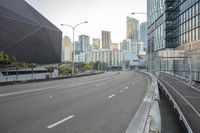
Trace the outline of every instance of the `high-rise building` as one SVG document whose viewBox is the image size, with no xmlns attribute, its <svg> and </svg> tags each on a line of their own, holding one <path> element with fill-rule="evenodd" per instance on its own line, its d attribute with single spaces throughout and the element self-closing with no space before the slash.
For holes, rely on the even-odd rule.
<svg viewBox="0 0 200 133">
<path fill-rule="evenodd" d="M 74 42 L 75 46 L 75 54 L 79 54 L 81 51 L 81 47 L 79 41 L 76 41 Z"/>
<path fill-rule="evenodd" d="M 90 47 L 90 40 L 89 36 L 85 35 L 80 35 L 79 38 L 80 51 L 83 52 L 88 52 L 88 51 Z"/>
<path fill-rule="evenodd" d="M 109 31 L 102 31 L 102 49 L 110 49 L 111 41 L 111 32 Z"/>
<path fill-rule="evenodd" d="M 120 44 L 120 50 L 124 50 L 131 51 L 131 40 L 129 39 L 125 40 L 123 40 Z"/>
<path fill-rule="evenodd" d="M 148 15 L 148 55 L 149 69 L 153 71 L 163 71 L 170 72 L 183 77 L 196 81 L 200 81 L 200 65 L 199 61 L 200 59 L 200 55 L 198 51 L 200 50 L 200 23 L 199 19 L 200 15 L 200 0 L 169 0 L 151 1 L 147 0 L 148 8 L 147 7 Z"/>
<path fill-rule="evenodd" d="M 62 52 L 62 58 L 64 62 L 71 61 L 72 61 L 72 51 L 73 47 L 71 46 L 73 46 L 71 41 L 69 37 L 68 36 L 64 36 L 63 39 L 62 43 L 63 49 L 62 50 L 63 54 Z"/>
<path fill-rule="evenodd" d="M 99 50 L 100 48 L 100 39 L 98 38 L 93 38 L 93 46 L 95 50 Z"/>
<path fill-rule="evenodd" d="M 137 19 L 129 17 L 127 17 L 127 31 L 126 35 L 127 39 L 131 39 L 131 41 L 135 41 L 138 42 L 139 40 L 139 21 Z"/>
<path fill-rule="evenodd" d="M 4 52 L 10 56 L 15 56 L 18 61 L 22 61 L 28 63 L 47 64 L 60 63 L 61 61 L 62 36 L 62 32 L 55 26 L 37 11 L 32 7 L 24 0 L 0 0 L 0 51 Z"/>
<path fill-rule="evenodd" d="M 143 49 L 144 47 L 143 51 L 147 51 L 147 22 L 144 22 L 140 24 L 140 40 L 143 44 Z"/>
<path fill-rule="evenodd" d="M 111 43 L 110 48 L 110 50 L 118 50 L 119 48 L 118 47 L 118 43 Z"/>
</svg>

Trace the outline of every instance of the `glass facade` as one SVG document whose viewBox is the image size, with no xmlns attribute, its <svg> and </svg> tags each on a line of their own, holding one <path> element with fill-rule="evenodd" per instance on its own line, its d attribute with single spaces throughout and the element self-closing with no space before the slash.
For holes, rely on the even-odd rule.
<svg viewBox="0 0 200 133">
<path fill-rule="evenodd" d="M 149 23 L 148 28 L 148 46 L 149 50 L 148 51 L 150 56 L 149 57 L 150 66 L 151 70 L 156 71 L 164 71 L 179 75 L 186 78 L 196 81 L 200 81 L 200 0 L 163 0 L 165 8 L 161 17 L 151 21 L 151 16 L 148 15 L 148 19 Z M 148 12 L 152 12 L 155 7 L 151 7 L 148 1 Z M 155 4 L 158 0 L 154 0 Z M 161 21 L 163 22 L 158 22 Z"/>
</svg>

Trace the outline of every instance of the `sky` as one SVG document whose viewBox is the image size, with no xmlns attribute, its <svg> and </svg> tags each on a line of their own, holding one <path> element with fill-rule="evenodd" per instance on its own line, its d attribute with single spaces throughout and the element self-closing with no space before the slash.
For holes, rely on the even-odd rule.
<svg viewBox="0 0 200 133">
<path fill-rule="evenodd" d="M 82 34 L 90 36 L 90 41 L 93 38 L 101 38 L 101 30 L 111 31 L 111 36 L 112 42 L 118 43 L 126 38 L 126 16 L 137 18 L 141 22 L 146 22 L 146 15 L 142 14 L 138 14 L 134 15 L 130 14 L 133 12 L 146 12 L 146 4 L 147 0 L 25 0 L 30 4 L 43 15 L 48 19 L 63 32 L 63 35 L 66 35 L 72 38 L 72 30 L 68 27 L 63 27 L 59 25 L 62 23 L 67 24 L 74 25 L 81 22 L 88 21 L 88 24 L 79 25 L 75 30 L 75 40 L 78 40 L 78 35 L 82 35 Z"/>
</svg>

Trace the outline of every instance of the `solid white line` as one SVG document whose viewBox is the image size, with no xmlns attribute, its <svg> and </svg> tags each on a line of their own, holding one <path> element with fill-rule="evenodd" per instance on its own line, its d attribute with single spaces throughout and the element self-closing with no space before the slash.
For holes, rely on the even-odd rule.
<svg viewBox="0 0 200 133">
<path fill-rule="evenodd" d="M 196 113 L 200 118 L 200 115 L 198 111 L 184 98 L 175 88 L 166 81 L 165 81 L 178 95 L 192 108 Z"/>
<path fill-rule="evenodd" d="M 126 87 L 124 88 L 125 90 L 129 88 L 130 87 Z"/>
<path fill-rule="evenodd" d="M 50 87 L 42 88 L 30 90 L 21 91 L 8 93 L 0 94 L 0 97 L 3 97 L 17 95 L 24 94 L 28 93 L 41 91 L 55 88 L 59 87 L 61 86 L 52 86 Z"/>
<path fill-rule="evenodd" d="M 108 97 L 109 99 L 115 96 L 113 93 L 112 95 L 111 95 Z"/>
<path fill-rule="evenodd" d="M 179 81 L 184 84 L 189 86 L 195 90 L 199 92 L 200 92 L 200 90 L 196 88 L 195 87 L 188 84 L 178 79 L 171 76 L 166 75 L 166 76 L 174 79 Z"/>
<path fill-rule="evenodd" d="M 73 115 L 70 116 L 59 121 L 53 124 L 48 126 L 47 128 L 49 129 L 54 127 L 68 120 L 69 120 L 75 116 Z"/>
</svg>

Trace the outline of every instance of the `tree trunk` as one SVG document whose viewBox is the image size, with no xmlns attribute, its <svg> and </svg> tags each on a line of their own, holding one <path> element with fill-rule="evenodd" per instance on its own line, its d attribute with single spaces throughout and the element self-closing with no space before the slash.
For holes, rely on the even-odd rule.
<svg viewBox="0 0 200 133">
<path fill-rule="evenodd" d="M 32 72 L 31 78 L 33 81 L 33 68 L 31 68 Z"/>
<path fill-rule="evenodd" d="M 16 80 L 18 80 L 18 68 L 16 68 Z"/>
<path fill-rule="evenodd" d="M 8 81 L 8 67 L 7 65 L 6 74 L 6 81 Z"/>
</svg>

